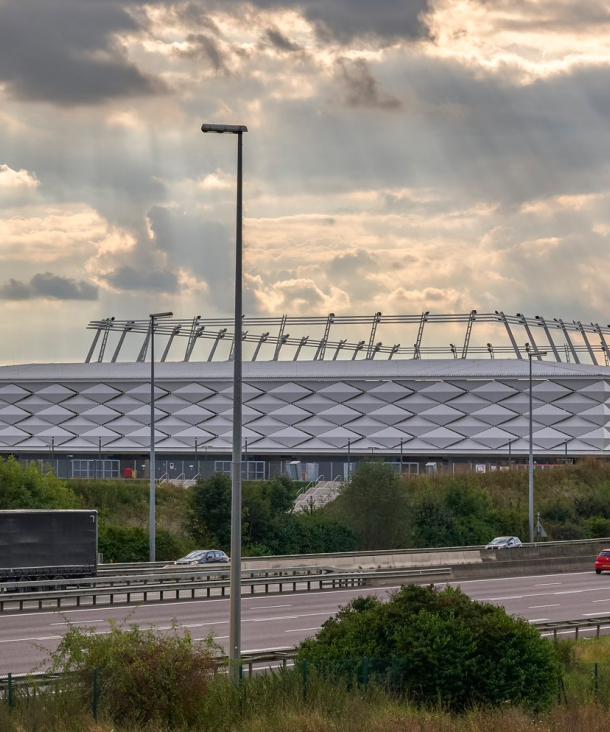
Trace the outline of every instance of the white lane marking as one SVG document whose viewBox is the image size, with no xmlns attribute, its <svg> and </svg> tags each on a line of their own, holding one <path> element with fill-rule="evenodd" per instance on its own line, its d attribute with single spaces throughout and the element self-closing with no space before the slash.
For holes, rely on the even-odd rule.
<svg viewBox="0 0 610 732">
<path fill-rule="evenodd" d="M 585 613 L 581 615 L 584 617 L 605 617 L 606 614 L 599 615 L 601 614 L 598 613 Z"/>
<path fill-rule="evenodd" d="M 280 608 L 288 607 L 292 607 L 292 605 L 288 604 L 284 605 L 277 605 L 263 606 L 259 606 L 248 608 L 246 608 L 250 610 L 254 610 L 263 609 L 261 610 Z"/>
<path fill-rule="evenodd" d="M 35 616 L 42 616 L 50 614 L 62 616 L 68 614 L 83 612 L 99 612 L 102 608 L 104 612 L 109 611 L 132 612 L 136 609 L 152 609 L 160 607 L 183 606 L 205 603 L 229 602 L 230 598 L 226 597 L 212 600 L 204 598 L 196 600 L 185 600 L 177 602 L 145 603 L 120 606 L 109 606 L 66 610 L 55 610 L 26 613 L 17 612 L 13 613 L 6 611 L 5 617 L 9 618 Z M 340 590 L 309 591 L 290 593 L 290 597 L 317 596 L 325 596 L 348 593 L 357 594 L 364 592 L 370 592 L 387 591 L 395 589 L 400 589 L 402 585 L 373 588 L 364 587 Z M 242 597 L 242 601 L 251 600 L 261 600 L 256 597 Z M 0 617 L 0 621 L 4 618 Z"/>
<path fill-rule="evenodd" d="M 310 617 L 323 615 L 329 617 L 328 610 L 323 612 L 307 613 L 303 614 L 287 616 L 281 616 L 268 618 L 252 619 L 247 619 L 242 622 L 252 622 L 256 623 L 290 619 L 296 619 L 304 617 Z"/>
<path fill-rule="evenodd" d="M 561 605 L 559 604 L 548 604 L 550 605 L 546 605 L 532 606 L 527 609 L 539 609 L 551 607 L 558 607 Z"/>
<path fill-rule="evenodd" d="M 103 623 L 107 621 L 103 620 L 83 620 L 79 622 L 86 623 Z M 65 622 L 52 623 L 51 622 L 50 627 L 54 626 L 71 625 L 72 625 L 72 623 L 64 621 Z"/>
<path fill-rule="evenodd" d="M 458 581 L 446 582 L 437 584 L 446 584 L 459 585 L 476 583 L 495 582 L 499 582 L 517 580 L 523 581 L 523 580 L 544 578 L 559 577 L 567 578 L 575 576 L 593 574 L 593 570 L 589 571 L 577 572 L 567 574 L 565 573 L 560 573 L 540 575 L 528 575 L 519 577 L 501 578 L 491 578 L 475 580 Z"/>
<path fill-rule="evenodd" d="M 531 623 L 543 622 L 547 622 L 549 620 L 546 618 L 537 618 L 533 619 L 529 619 L 528 622 Z"/>
<path fill-rule="evenodd" d="M 592 600 L 592 603 L 606 602 L 610 602 L 610 598 L 603 598 L 605 599 Z"/>
<path fill-rule="evenodd" d="M 298 629 L 294 629 L 286 630 L 283 632 L 287 633 L 306 632 L 319 630 L 321 626 L 318 626 L 314 628 Z"/>
<path fill-rule="evenodd" d="M 563 583 L 559 582 L 552 582 L 550 583 L 542 583 L 534 585 L 535 587 L 539 587 L 556 585 L 560 585 Z"/>
<path fill-rule="evenodd" d="M 505 596 L 489 598 L 475 598 L 480 602 L 487 602 L 505 600 L 530 598 L 535 597 L 546 597 L 587 593 L 592 592 L 608 591 L 608 587 L 599 587 L 597 588 L 586 588 L 578 590 L 558 591 L 560 592 L 532 593 L 524 594 L 520 596 Z"/>
</svg>

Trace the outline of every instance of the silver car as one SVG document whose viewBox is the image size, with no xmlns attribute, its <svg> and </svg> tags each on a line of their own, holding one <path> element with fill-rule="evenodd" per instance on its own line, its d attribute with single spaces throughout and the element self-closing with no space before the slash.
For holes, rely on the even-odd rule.
<svg viewBox="0 0 610 732">
<path fill-rule="evenodd" d="M 521 547 L 522 543 L 518 537 L 512 536 L 504 536 L 502 537 L 498 537 L 494 539 L 488 544 L 486 545 L 486 549 L 490 550 L 501 549 L 514 548 Z"/>
</svg>

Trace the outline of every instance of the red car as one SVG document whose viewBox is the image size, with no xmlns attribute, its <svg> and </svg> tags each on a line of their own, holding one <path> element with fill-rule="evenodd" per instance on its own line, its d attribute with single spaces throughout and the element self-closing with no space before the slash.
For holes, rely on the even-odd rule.
<svg viewBox="0 0 610 732">
<path fill-rule="evenodd" d="M 595 570 L 597 574 L 601 574 L 602 570 L 610 570 L 610 548 L 606 548 L 601 551 L 597 557 L 595 563 Z"/>
</svg>

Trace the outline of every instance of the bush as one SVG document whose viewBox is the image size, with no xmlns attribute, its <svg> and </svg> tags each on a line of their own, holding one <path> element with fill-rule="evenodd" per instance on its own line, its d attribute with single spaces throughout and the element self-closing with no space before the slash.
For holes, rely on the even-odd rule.
<svg viewBox="0 0 610 732">
<path fill-rule="evenodd" d="M 98 550 L 103 556 L 104 562 L 144 562 L 149 560 L 149 532 L 139 527 L 111 526 L 99 526 L 98 543 Z M 165 530 L 157 530 L 155 537 L 155 553 L 157 561 L 172 561 L 184 555 L 193 548 L 192 543 L 179 540 L 176 536 Z"/>
<path fill-rule="evenodd" d="M 412 585 L 403 588 L 384 603 L 376 597 L 357 598 L 324 623 L 316 637 L 302 642 L 296 660 L 323 664 L 367 657 L 374 660 L 372 667 L 377 678 L 390 684 L 392 688 L 425 705 L 441 704 L 454 711 L 460 711 L 474 705 L 495 706 L 508 702 L 537 710 L 550 707 L 556 690 L 557 666 L 553 646 L 523 619 L 512 618 L 500 607 L 473 601 L 458 589 L 448 587 L 441 591 L 435 588 Z M 334 673 L 340 675 L 354 672 L 344 662 Z"/>
<path fill-rule="evenodd" d="M 339 496 L 324 508 L 324 513 L 343 524 L 358 538 L 361 550 L 373 550 L 404 547 L 408 533 L 408 502 L 405 487 L 392 465 L 378 460 L 365 460 L 359 463 L 350 480 L 344 484 Z"/>
<path fill-rule="evenodd" d="M 194 642 L 188 630 L 182 632 L 174 621 L 171 633 L 163 633 L 153 628 L 143 630 L 134 624 L 123 630 L 110 619 L 110 633 L 98 634 L 94 628 L 82 629 L 72 625 L 62 637 L 56 651 L 49 653 L 48 664 L 50 672 L 71 674 L 78 691 L 79 687 L 84 697 L 89 697 L 93 669 L 97 669 L 101 707 L 111 719 L 118 723 L 146 724 L 152 721 L 161 722 L 172 730 L 176 726 L 195 723 L 200 713 L 208 683 L 214 672 L 214 655 L 219 648 L 211 636 L 202 641 Z"/>
<path fill-rule="evenodd" d="M 43 472 L 33 461 L 27 464 L 20 463 L 11 455 L 8 459 L 0 458 L 0 510 L 19 509 L 66 509 L 83 508 L 82 504 L 78 497 L 69 489 L 65 481 L 59 479 L 51 472 Z"/>
</svg>

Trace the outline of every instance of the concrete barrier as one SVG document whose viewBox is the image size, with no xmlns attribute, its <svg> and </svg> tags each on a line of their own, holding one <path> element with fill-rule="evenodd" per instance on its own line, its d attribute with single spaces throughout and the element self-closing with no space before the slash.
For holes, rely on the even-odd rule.
<svg viewBox="0 0 610 732">
<path fill-rule="evenodd" d="M 341 570 L 366 570 L 417 569 L 440 567 L 451 567 L 453 579 L 464 579 L 564 572 L 593 569 L 594 561 L 600 550 L 610 545 L 609 539 L 568 542 L 551 542 L 505 550 L 486 550 L 481 547 L 444 548 L 432 550 L 401 550 L 373 552 L 302 555 L 298 555 L 298 563 L 303 567 L 323 563 Z M 243 569 L 277 569 L 294 565 L 297 557 L 289 555 L 283 556 L 243 558 Z"/>
</svg>

